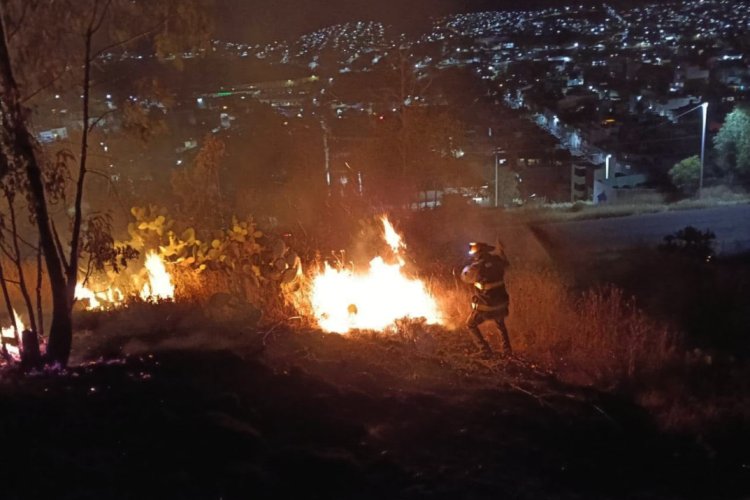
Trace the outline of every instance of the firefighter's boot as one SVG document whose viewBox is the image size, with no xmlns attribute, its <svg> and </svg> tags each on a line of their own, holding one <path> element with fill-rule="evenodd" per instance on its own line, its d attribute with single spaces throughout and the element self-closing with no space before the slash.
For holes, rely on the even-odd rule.
<svg viewBox="0 0 750 500">
<path fill-rule="evenodd" d="M 478 327 L 469 327 L 469 329 L 476 339 L 477 343 L 481 349 L 481 353 L 486 356 L 491 355 L 493 351 L 489 344 L 484 337 L 480 331 Z"/>
<path fill-rule="evenodd" d="M 503 355 L 508 357 L 512 356 L 512 349 L 509 336 L 509 333 L 504 321 L 504 319 L 498 319 L 496 322 L 501 335 L 502 344 L 503 348 Z"/>
</svg>

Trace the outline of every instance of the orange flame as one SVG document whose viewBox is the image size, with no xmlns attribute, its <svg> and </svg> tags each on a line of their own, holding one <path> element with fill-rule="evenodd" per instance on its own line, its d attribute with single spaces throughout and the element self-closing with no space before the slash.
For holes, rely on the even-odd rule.
<svg viewBox="0 0 750 500">
<path fill-rule="evenodd" d="M 16 328 L 12 326 L 6 327 L 2 327 L 0 330 L 0 334 L 4 338 L 6 347 L 9 354 L 16 359 L 20 359 L 21 350 L 20 347 L 20 333 L 24 331 L 26 328 L 17 312 L 13 310 Z"/>
<path fill-rule="evenodd" d="M 142 300 L 152 302 L 173 299 L 175 290 L 170 274 L 166 271 L 166 267 L 159 255 L 153 252 L 148 252 L 145 265 L 148 277 L 146 282 L 142 287 L 139 294 Z M 87 301 L 86 310 L 103 310 L 115 308 L 123 305 L 126 297 L 121 289 L 111 286 L 101 291 L 94 291 L 80 283 L 76 285 L 75 294 L 76 300 Z"/>
<path fill-rule="evenodd" d="M 398 254 L 401 249 L 405 249 L 406 247 L 400 235 L 396 232 L 394 228 L 386 216 L 382 216 L 381 220 L 384 226 L 384 238 L 387 244 L 390 246 L 394 253 Z"/>
<path fill-rule="evenodd" d="M 336 270 L 327 265 L 324 271 L 313 279 L 311 302 L 314 314 L 320 327 L 326 331 L 343 334 L 355 329 L 385 330 L 393 326 L 399 318 L 425 318 L 429 324 L 441 323 L 441 315 L 435 299 L 421 280 L 410 278 L 403 274 L 404 262 L 399 253 L 405 246 L 401 238 L 385 216 L 383 217 L 384 237 L 396 256 L 398 262 L 390 265 L 381 257 L 374 258 L 370 263 L 369 270 L 365 273 L 357 273 L 348 269 Z"/>
<path fill-rule="evenodd" d="M 148 283 L 145 284 L 140 294 L 141 298 L 145 301 L 170 300 L 174 298 L 175 287 L 172 283 L 170 274 L 167 271 L 164 263 L 157 253 L 149 252 L 146 259 L 145 266 L 148 273 Z"/>
<path fill-rule="evenodd" d="M 77 283 L 75 291 L 75 300 L 87 301 L 86 310 L 101 310 L 108 309 L 119 306 L 124 302 L 125 297 L 122 291 L 118 288 L 109 287 L 105 290 L 96 292 L 86 287 L 81 283 Z"/>
</svg>

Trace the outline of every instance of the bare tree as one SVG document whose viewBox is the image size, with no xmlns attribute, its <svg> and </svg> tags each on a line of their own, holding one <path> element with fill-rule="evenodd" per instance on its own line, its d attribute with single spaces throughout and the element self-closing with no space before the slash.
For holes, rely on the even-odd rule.
<svg viewBox="0 0 750 500">
<path fill-rule="evenodd" d="M 72 312 L 83 244 L 83 226 L 86 219 L 83 202 L 90 157 L 90 135 L 105 116 L 92 116 L 91 89 L 95 83 L 92 70 L 106 54 L 149 42 L 159 56 L 165 56 L 207 44 L 210 23 L 205 14 L 206 0 L 175 2 L 164 0 L 62 0 L 55 2 L 32 0 L 5 0 L 0 3 L 0 107 L 3 117 L 0 127 L 0 164 L 23 175 L 25 188 L 50 284 L 53 307 L 46 357 L 48 363 L 67 364 L 72 344 Z M 42 94 L 67 85 L 81 95 L 81 130 L 74 181 L 72 215 L 69 228 L 69 246 L 65 248 L 50 213 L 50 186 L 45 177 L 43 154 L 36 146 L 30 125 L 30 113 L 24 104 Z"/>
</svg>

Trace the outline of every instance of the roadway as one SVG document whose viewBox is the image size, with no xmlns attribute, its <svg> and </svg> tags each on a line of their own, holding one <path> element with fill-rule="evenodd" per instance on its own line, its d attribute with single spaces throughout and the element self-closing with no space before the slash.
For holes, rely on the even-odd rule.
<svg viewBox="0 0 750 500">
<path fill-rule="evenodd" d="M 687 226 L 692 226 L 702 230 L 712 230 L 716 236 L 716 250 L 718 254 L 728 256 L 750 251 L 750 204 L 645 214 L 613 218 L 596 219 L 543 224 L 536 227 L 547 247 L 558 255 L 574 258 L 611 251 L 627 250 L 642 247 L 654 247 L 663 241 L 665 236 Z"/>
</svg>

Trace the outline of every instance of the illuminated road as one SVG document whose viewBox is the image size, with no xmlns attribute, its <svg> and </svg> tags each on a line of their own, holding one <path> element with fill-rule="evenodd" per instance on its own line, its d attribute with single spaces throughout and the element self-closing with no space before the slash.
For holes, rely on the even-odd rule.
<svg viewBox="0 0 750 500">
<path fill-rule="evenodd" d="M 716 236 L 716 249 L 718 254 L 729 255 L 750 251 L 750 204 L 724 207 L 656 213 L 622 217 L 547 224 L 538 227 L 542 239 L 549 248 L 559 255 L 574 258 L 592 254 L 643 247 L 654 247 L 663 241 L 664 236 L 690 225 L 702 230 L 710 229 Z"/>
</svg>

